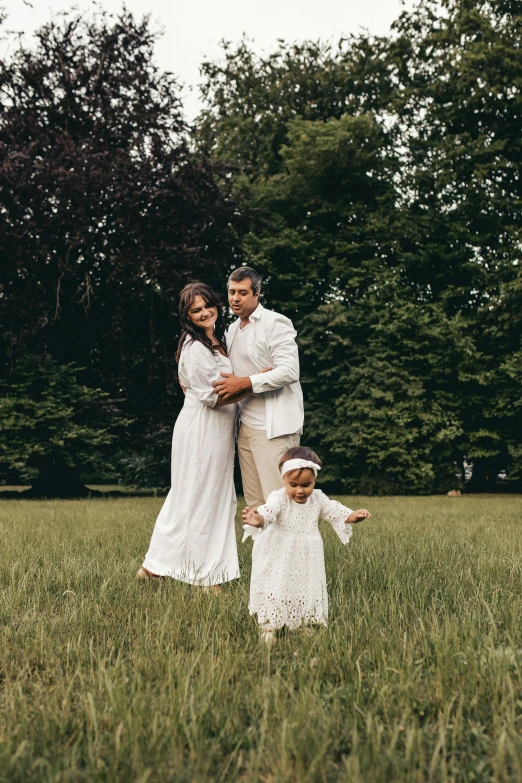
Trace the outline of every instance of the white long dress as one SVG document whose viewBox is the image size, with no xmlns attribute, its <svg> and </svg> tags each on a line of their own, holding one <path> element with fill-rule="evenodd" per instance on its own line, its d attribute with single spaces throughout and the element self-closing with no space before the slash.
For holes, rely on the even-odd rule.
<svg viewBox="0 0 522 783">
<path fill-rule="evenodd" d="M 172 444 L 171 488 L 157 519 L 148 551 L 142 566 L 155 574 L 172 577 L 191 584 L 213 585 L 239 578 L 239 569 L 234 522 L 237 504 L 233 479 L 235 411 L 235 404 L 214 408 L 218 398 L 211 384 L 220 377 L 220 372 L 232 372 L 230 360 L 219 353 L 214 354 L 200 342 L 192 341 L 183 347 L 178 368 L 179 377 L 186 390 L 184 405 L 175 423 Z"/>
<path fill-rule="evenodd" d="M 245 525 L 243 541 L 249 536 L 254 539 L 249 609 L 251 615 L 257 614 L 259 624 L 268 624 L 275 629 L 286 626 L 292 629 L 309 624 L 327 624 L 328 614 L 328 603 L 323 542 L 318 527 L 319 518 L 329 521 L 343 543 L 348 544 L 352 533 L 352 526 L 344 522 L 352 511 L 337 501 L 331 500 L 320 490 L 314 490 L 305 504 L 299 504 L 289 498 L 284 488 L 271 492 L 265 505 L 259 507 L 258 512 L 266 519 L 263 529 Z"/>
</svg>

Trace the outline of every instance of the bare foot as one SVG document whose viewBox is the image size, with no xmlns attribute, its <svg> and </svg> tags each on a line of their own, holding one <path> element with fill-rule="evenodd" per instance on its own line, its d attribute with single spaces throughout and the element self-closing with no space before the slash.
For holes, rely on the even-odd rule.
<svg viewBox="0 0 522 783">
<path fill-rule="evenodd" d="M 158 579 L 163 580 L 165 577 L 155 574 L 143 567 L 141 567 L 137 573 L 136 578 L 139 581 L 147 581 L 151 579 Z"/>
<path fill-rule="evenodd" d="M 219 595 L 222 593 L 221 586 L 219 585 L 211 585 L 209 586 L 203 586 L 202 588 L 203 592 L 215 594 L 213 595 Z"/>
<path fill-rule="evenodd" d="M 212 593 L 216 595 L 222 594 L 221 585 L 196 585 L 192 584 L 191 587 L 196 590 L 206 593 Z"/>
</svg>

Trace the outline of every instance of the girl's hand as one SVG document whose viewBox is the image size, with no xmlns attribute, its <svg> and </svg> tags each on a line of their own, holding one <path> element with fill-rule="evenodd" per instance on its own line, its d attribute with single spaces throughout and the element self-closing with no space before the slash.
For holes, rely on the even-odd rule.
<svg viewBox="0 0 522 783">
<path fill-rule="evenodd" d="M 346 524 L 355 524 L 365 519 L 371 518 L 371 514 L 368 510 L 364 509 L 360 509 L 352 512 L 345 521 Z"/>
<path fill-rule="evenodd" d="M 262 527 L 265 521 L 263 517 L 259 514 L 257 510 L 252 510 L 247 506 L 242 512 L 242 517 L 243 523 L 256 527 Z"/>
</svg>

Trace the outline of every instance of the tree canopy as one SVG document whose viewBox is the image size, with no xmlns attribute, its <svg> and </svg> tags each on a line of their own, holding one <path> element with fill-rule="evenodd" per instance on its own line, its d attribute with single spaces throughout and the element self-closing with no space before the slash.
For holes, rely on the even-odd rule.
<svg viewBox="0 0 522 783">
<path fill-rule="evenodd" d="M 171 424 L 180 402 L 173 359 L 178 331 L 177 310 L 179 291 L 188 281 L 199 278 L 221 287 L 228 268 L 236 263 L 236 236 L 243 219 L 230 192 L 225 166 L 192 149 L 179 98 L 179 87 L 173 75 L 160 72 L 154 61 L 155 36 L 146 20 L 138 22 L 125 10 L 117 17 L 99 14 L 91 20 L 73 14 L 40 29 L 34 48 L 19 47 L 3 65 L 0 78 L 0 253 L 2 257 L 0 311 L 0 345 L 5 375 L 28 352 L 51 356 L 60 363 L 81 362 L 86 383 L 125 400 L 123 407 L 134 418 L 133 439 L 137 451 L 141 440 L 164 431 L 163 419 L 170 416 Z"/>
<path fill-rule="evenodd" d="M 519 477 L 522 422 L 517 385 L 520 380 L 520 332 L 513 304 L 520 301 L 520 172 L 522 63 L 520 59 L 522 12 L 520 4 L 430 0 L 402 13 L 388 37 L 359 36 L 341 39 L 337 45 L 311 43 L 283 44 L 270 56 L 257 57 L 246 41 L 225 48 L 222 63 L 204 63 L 206 108 L 200 120 L 201 143 L 219 159 L 232 159 L 245 170 L 237 186 L 253 206 L 258 224 L 244 239 L 245 256 L 267 275 L 267 301 L 298 321 L 307 405 L 307 438 L 333 467 L 322 478 L 342 481 L 355 491 L 428 492 L 451 488 L 466 462 L 474 464 L 470 489 L 493 489 L 500 469 Z"/>
<path fill-rule="evenodd" d="M 113 416 L 131 420 L 113 461 L 127 478 L 144 484 L 157 477 L 160 460 L 167 484 L 170 430 L 182 398 L 175 379 L 174 348 L 178 330 L 176 314 L 179 289 L 190 280 L 201 279 L 223 290 L 228 270 L 246 261 L 263 272 L 266 303 L 294 319 L 299 336 L 306 414 L 304 439 L 324 457 L 323 482 L 355 492 L 412 493 L 442 492 L 463 483 L 468 465 L 474 470 L 467 489 L 495 489 L 499 472 L 506 471 L 512 486 L 522 479 L 521 159 L 522 131 L 522 7 L 511 1 L 427 0 L 401 13 L 388 36 L 357 35 L 330 42 L 281 43 L 271 54 L 258 56 L 247 39 L 223 46 L 223 60 L 202 63 L 204 108 L 193 131 L 184 122 L 176 77 L 160 72 L 154 61 L 155 36 L 147 20 L 137 21 L 128 13 L 85 20 L 73 14 L 40 29 L 35 48 L 20 47 L 3 64 L 0 76 L 0 251 L 6 260 L 1 272 L 0 321 L 4 380 L 14 377 L 26 352 L 83 368 L 80 383 L 120 401 Z"/>
</svg>

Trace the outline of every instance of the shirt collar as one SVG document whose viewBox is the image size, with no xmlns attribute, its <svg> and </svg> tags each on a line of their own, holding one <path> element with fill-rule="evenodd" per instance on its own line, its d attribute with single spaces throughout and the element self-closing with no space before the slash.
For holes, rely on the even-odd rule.
<svg viewBox="0 0 522 783">
<path fill-rule="evenodd" d="M 249 320 L 255 319 L 253 320 L 255 320 L 260 318 L 264 309 L 263 304 L 262 306 L 260 302 L 254 312 L 249 316 Z"/>
</svg>

